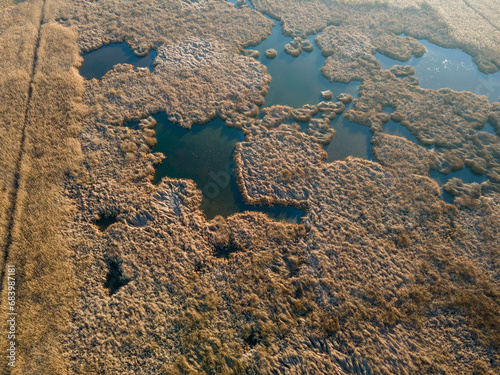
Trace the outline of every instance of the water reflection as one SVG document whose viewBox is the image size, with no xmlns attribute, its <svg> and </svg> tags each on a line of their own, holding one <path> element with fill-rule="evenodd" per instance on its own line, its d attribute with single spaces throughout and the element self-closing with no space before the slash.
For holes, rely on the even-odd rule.
<svg viewBox="0 0 500 375">
<path fill-rule="evenodd" d="M 344 117 L 340 117 L 330 125 L 337 131 L 331 143 L 326 148 L 328 155 L 327 161 L 344 160 L 346 157 L 351 156 L 357 157 L 365 159 L 373 160 L 373 156 L 371 150 L 371 143 L 372 134 L 369 128 L 366 126 L 351 122 Z"/>
<path fill-rule="evenodd" d="M 260 51 L 259 61 L 267 67 L 268 72 L 272 78 L 265 100 L 264 107 L 275 105 L 286 105 L 297 108 L 307 104 L 316 104 L 322 100 L 321 91 L 330 90 L 336 96 L 341 93 L 347 93 L 356 97 L 361 82 L 351 82 L 350 84 L 332 83 L 322 76 L 320 70 L 325 61 L 319 49 L 314 43 L 314 36 L 309 36 L 308 40 L 315 46 L 312 52 L 303 51 L 297 58 L 285 53 L 284 48 L 286 44 L 291 42 L 292 38 L 285 36 L 281 33 L 281 27 L 277 21 L 273 20 L 276 25 L 272 30 L 271 35 L 257 46 L 248 48 Z M 277 50 L 277 56 L 272 59 L 266 57 L 264 52 L 269 49 Z"/>
<path fill-rule="evenodd" d="M 247 211 L 257 211 L 262 212 L 277 220 L 283 220 L 296 223 L 304 215 L 304 211 L 291 207 L 274 206 L 274 207 L 248 205 L 244 202 L 235 179 L 233 155 L 236 143 L 244 140 L 243 132 L 235 129 L 228 128 L 222 120 L 217 119 L 205 125 L 194 125 L 191 130 L 185 129 L 169 121 L 166 114 L 162 113 L 154 116 L 157 122 L 156 130 L 158 143 L 153 152 L 162 152 L 167 157 L 156 169 L 155 177 L 153 183 L 158 184 L 165 175 L 172 178 L 192 179 L 203 193 L 202 208 L 207 218 L 211 219 L 218 215 L 229 216 L 235 213 Z"/>
</svg>

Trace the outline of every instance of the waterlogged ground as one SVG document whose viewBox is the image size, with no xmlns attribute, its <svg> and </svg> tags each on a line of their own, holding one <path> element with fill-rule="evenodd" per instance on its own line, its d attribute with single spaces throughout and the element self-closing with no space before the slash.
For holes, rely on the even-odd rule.
<svg viewBox="0 0 500 375">
<path fill-rule="evenodd" d="M 498 373 L 499 320 L 498 193 L 498 138 L 476 133 L 487 117 L 497 120 L 486 98 L 415 90 L 410 78 L 400 81 L 385 73 L 365 82 L 363 95 L 346 109 L 351 120 L 371 124 L 371 128 L 346 121 L 339 112 L 331 123 L 317 121 L 265 130 L 246 116 L 255 103 L 271 106 L 273 98 L 301 99 L 294 106 L 321 101 L 320 92 L 329 82 L 318 74 L 323 59 L 316 50 L 294 58 L 284 55 L 275 60 L 257 59 L 268 66 L 279 61 L 297 75 L 277 86 L 280 64 L 275 67 L 275 81 L 269 82 L 262 64 L 238 55 L 238 45 L 251 46 L 269 35 L 275 24 L 241 2 L 236 7 L 223 1 L 145 1 L 101 2 L 64 0 L 60 5 L 48 1 L 24 3 L 34 9 L 26 21 L 24 44 L 33 48 L 15 64 L 7 57 L 4 66 L 26 66 L 20 77 L 2 98 L 7 135 L 9 119 L 18 119 L 11 138 L 13 160 L 5 165 L 8 203 L 3 214 L 16 211 L 6 227 L 7 260 L 21 263 L 19 291 L 30 308 L 18 311 L 26 327 L 18 344 L 35 350 L 19 352 L 19 373 L 143 373 L 273 373 L 393 373 L 403 368 L 409 373 Z M 409 10 L 356 2 L 252 0 L 257 9 L 284 17 L 291 33 L 319 29 L 339 17 L 346 28 L 399 29 L 438 33 L 447 29 L 431 6 Z M 157 45 L 158 57 L 154 69 L 110 68 L 128 58 L 111 60 L 93 80 L 84 82 L 73 67 L 81 61 L 80 51 L 98 48 L 110 41 L 126 40 L 138 53 Z M 236 161 L 249 201 L 287 202 L 308 209 L 300 225 L 278 222 L 261 214 L 230 214 L 259 208 L 243 204 L 232 171 L 236 143 Z M 491 179 L 480 187 L 451 181 L 442 187 L 454 197 L 441 196 L 438 183 L 425 177 L 430 165 L 445 171 L 467 166 Z M 425 142 L 451 147 L 449 154 L 435 146 L 436 155 L 404 139 L 379 135 L 384 131 L 414 140 L 401 123 Z M 402 122 L 381 123 L 391 116 L 379 113 L 381 100 L 401 113 Z M 288 110 L 275 110 L 262 122 L 269 127 Z M 391 48 L 391 40 L 368 35 L 379 48 Z M 46 281 L 38 289 L 26 282 L 35 274 Z M 12 113 L 7 107 L 27 95 L 31 98 Z M 129 119 L 143 119 L 135 131 L 121 124 Z M 468 168 L 444 177 L 468 178 Z M 207 221 L 197 208 L 202 199 L 206 217 L 227 216 Z M 319 116 L 335 117 L 324 103 Z M 270 82 L 271 90 L 266 103 L 261 90 Z M 13 44 L 8 37 L 6 51 L 17 51 Z M 298 84 L 303 75 L 308 76 L 308 86 Z M 32 328 L 42 321 L 41 336 Z M 282 43 L 270 46 L 284 54 Z M 323 163 L 324 158 L 346 161 Z M 444 176 L 432 174 L 442 185 Z M 156 125 L 147 117 L 156 114 Z M 8 33 L 19 33 L 18 25 Z M 356 46 L 348 40 L 342 46 Z"/>
<path fill-rule="evenodd" d="M 163 152 L 168 158 L 157 168 L 154 182 L 158 183 L 163 176 L 193 179 L 203 192 L 203 209 L 208 219 L 218 215 L 228 216 L 234 213 L 249 210 L 263 211 L 275 218 L 295 222 L 299 221 L 304 212 L 293 208 L 276 207 L 272 209 L 245 205 L 235 180 L 232 156 L 236 143 L 244 140 L 241 131 L 227 128 L 220 118 L 204 126 L 195 126 L 189 131 L 169 122 L 165 114 L 155 115 L 158 124 L 156 129 L 158 142 L 155 151 Z M 280 24 L 274 19 L 275 25 L 269 37 L 258 45 L 249 48 L 260 52 L 259 61 L 266 66 L 272 78 L 265 100 L 264 107 L 280 104 L 297 108 L 307 104 L 315 104 L 321 101 L 321 91 L 331 90 L 335 96 L 341 93 L 348 93 L 357 98 L 360 81 L 347 84 L 331 83 L 321 75 L 320 70 L 326 60 L 314 42 L 314 34 L 307 38 L 315 45 L 312 52 L 303 51 L 297 58 L 284 53 L 284 46 L 293 39 L 282 34 Z M 480 72 L 470 56 L 459 50 L 442 48 L 424 40 L 420 40 L 428 52 L 419 58 L 413 57 L 407 62 L 396 61 L 380 54 L 374 55 L 385 70 L 395 65 L 410 65 L 414 67 L 421 87 L 432 89 L 449 88 L 459 91 L 469 91 L 481 95 L 486 95 L 492 103 L 500 98 L 500 72 L 489 76 Z M 371 149 L 372 134 L 368 127 L 351 122 L 339 115 L 331 124 L 336 133 L 331 143 L 324 147 L 328 154 L 327 162 L 342 160 L 349 156 L 373 160 Z M 87 79 L 95 78 L 99 79 L 117 63 L 128 63 L 138 67 L 147 67 L 152 71 L 155 55 L 154 51 L 143 57 L 136 57 L 126 43 L 108 45 L 98 50 L 84 55 L 84 62 L 79 72 Z M 432 170 L 431 176 L 441 185 L 451 178 L 457 177 L 468 183 L 485 181 L 486 177 L 476 175 L 466 168 L 446 175 Z M 418 144 L 417 139 L 402 125 L 391 120 L 383 128 L 381 132 L 402 137 Z M 273 59 L 265 57 L 265 51 L 271 48 L 277 50 L 277 56 Z M 495 135 L 493 128 L 488 123 L 483 130 Z M 302 124 L 303 131 L 307 128 L 307 124 Z"/>
<path fill-rule="evenodd" d="M 314 104 L 322 100 L 320 91 L 331 90 L 335 96 L 345 91 L 356 98 L 360 83 L 354 81 L 349 84 L 331 83 L 321 75 L 320 70 L 325 61 L 314 41 L 314 34 L 308 37 L 315 47 L 312 52 L 303 52 L 296 58 L 284 53 L 284 46 L 293 39 L 282 34 L 280 26 L 277 21 L 269 37 L 257 46 L 248 48 L 260 51 L 259 61 L 267 66 L 268 73 L 273 77 L 265 101 L 264 108 L 275 104 L 288 105 L 296 108 L 306 104 Z M 383 69 L 389 69 L 395 65 L 410 65 L 416 68 L 416 77 L 419 78 L 421 87 L 432 89 L 449 88 L 459 91 L 470 91 L 479 95 L 486 95 L 492 103 L 500 98 L 500 72 L 489 75 L 480 72 L 470 56 L 461 50 L 443 48 L 424 40 L 419 40 L 428 50 L 421 58 L 412 57 L 408 62 L 397 61 L 377 53 L 375 57 L 381 64 Z M 367 127 L 349 121 L 342 117 L 338 117 L 330 125 L 336 132 L 331 143 L 325 148 L 328 154 L 327 161 L 342 160 L 348 156 L 353 156 L 373 160 L 371 150 L 371 140 L 372 134 Z M 486 177 L 476 175 L 466 168 L 446 175 L 435 171 L 431 175 L 441 185 L 453 177 L 461 178 L 465 182 L 483 182 Z M 419 144 L 416 138 L 402 125 L 391 120 L 383 128 L 384 133 L 402 137 Z M 265 51 L 271 48 L 279 52 L 275 59 L 266 58 Z M 491 134 L 496 134 L 488 123 L 483 130 Z"/>
</svg>

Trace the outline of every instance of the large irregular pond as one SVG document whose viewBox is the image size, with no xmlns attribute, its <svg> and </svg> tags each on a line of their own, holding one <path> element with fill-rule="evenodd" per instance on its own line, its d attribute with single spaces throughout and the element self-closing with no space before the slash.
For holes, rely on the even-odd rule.
<svg viewBox="0 0 500 375">
<path fill-rule="evenodd" d="M 153 151 L 163 153 L 167 158 L 157 167 L 153 183 L 157 184 L 164 177 L 192 179 L 203 193 L 202 208 L 207 218 L 211 219 L 218 215 L 229 216 L 235 213 L 247 211 L 257 211 L 262 212 L 275 219 L 296 223 L 305 215 L 304 211 L 291 207 L 282 207 L 276 205 L 272 208 L 265 206 L 255 206 L 246 204 L 239 190 L 235 177 L 233 155 L 236 143 L 244 140 L 243 133 L 236 129 L 227 127 L 222 120 L 217 119 L 205 125 L 193 125 L 191 131 L 169 121 L 166 113 L 160 113 L 154 116 L 158 124 L 155 128 L 158 143 Z"/>
<path fill-rule="evenodd" d="M 356 98 L 360 82 L 351 82 L 350 84 L 332 83 L 323 77 L 320 70 L 326 60 L 317 46 L 310 52 L 303 51 L 297 58 L 285 53 L 284 48 L 286 44 L 291 42 L 293 38 L 282 35 L 280 26 L 277 21 L 270 18 L 276 24 L 269 37 L 256 46 L 247 48 L 259 51 L 259 61 L 266 66 L 268 72 L 272 78 L 265 100 L 264 107 L 275 105 L 287 105 L 296 108 L 301 107 L 305 104 L 316 104 L 322 100 L 321 91 L 330 90 L 336 96 L 341 93 L 347 93 Z M 267 58 L 264 53 L 269 49 L 274 49 L 278 52 L 275 58 Z M 308 36 L 309 41 L 314 45 L 314 36 Z"/>
<path fill-rule="evenodd" d="M 356 97 L 361 82 L 353 82 L 349 84 L 332 83 L 323 77 L 320 70 L 325 61 L 316 45 L 312 52 L 303 51 L 298 57 L 294 57 L 284 52 L 284 46 L 293 39 L 282 35 L 279 25 L 274 27 L 270 36 L 257 46 L 249 48 L 259 51 L 260 55 L 259 59 L 266 67 L 272 78 L 265 100 L 264 106 L 268 107 L 274 105 L 288 105 L 295 108 L 299 108 L 305 104 L 315 104 L 321 101 L 321 91 L 330 90 L 336 96 L 341 93 L 348 93 Z M 278 53 L 276 57 L 272 59 L 266 57 L 264 52 L 268 49 L 275 49 Z M 308 38 L 314 45 L 314 36 Z"/>
</svg>

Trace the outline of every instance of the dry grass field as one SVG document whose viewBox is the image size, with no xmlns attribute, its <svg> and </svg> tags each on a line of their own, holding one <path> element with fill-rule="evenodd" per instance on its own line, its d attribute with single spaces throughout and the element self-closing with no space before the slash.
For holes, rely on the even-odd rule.
<svg viewBox="0 0 500 375">
<path fill-rule="evenodd" d="M 420 39 L 428 39 L 439 45 L 451 48 L 460 48 L 472 55 L 480 70 L 491 73 L 500 70 L 500 28 L 497 15 L 500 11 L 500 4 L 494 0 L 475 1 L 463 0 L 419 0 L 415 1 L 399 0 L 376 1 L 372 0 L 348 0 L 338 1 L 318 0 L 308 1 L 292 0 L 256 0 L 252 2 L 256 9 L 279 19 L 285 33 L 291 35 L 299 35 L 315 33 L 329 25 L 350 27 L 355 31 L 359 29 L 381 29 L 397 34 L 405 34 Z"/>
<path fill-rule="evenodd" d="M 18 374 L 39 373 L 54 374 L 65 373 L 66 369 L 61 347 L 75 300 L 76 283 L 69 237 L 64 235 L 64 223 L 75 213 L 71 202 L 64 198 L 63 183 L 65 175 L 72 173 L 81 163 L 79 145 L 77 139 L 81 114 L 81 96 L 83 92 L 83 82 L 75 67 L 80 64 L 79 52 L 76 46 L 76 34 L 53 23 L 43 1 L 24 2 L 15 20 L 3 36 L 10 35 L 12 39 L 2 37 L 2 48 L 5 41 L 12 42 L 10 53 L 6 48 L 1 59 L 12 59 L 3 63 L 12 83 L 2 93 L 2 105 L 11 103 L 2 113 L 6 121 L 1 123 L 10 127 L 10 138 L 2 137 L 2 149 L 8 151 L 1 162 L 11 162 L 5 169 L 16 175 L 4 183 L 11 188 L 8 216 L 12 223 L 8 225 L 7 241 L 2 248 L 7 264 L 15 264 L 17 269 L 16 285 L 18 321 L 17 330 L 17 364 L 12 373 Z M 6 351 L 8 338 L 4 334 L 1 339 L 2 350 Z M 2 373 L 9 373 L 6 362 L 2 360 Z M 2 303 L 2 313 L 5 317 L 8 304 Z M 4 283 L 2 297 L 7 300 L 7 290 Z M 9 96 L 15 94 L 15 89 L 19 93 L 15 100 Z M 27 56 L 17 53 L 21 47 Z M 4 319 L 1 327 L 6 330 L 6 323 Z M 26 26 L 19 22 L 24 18 Z"/>
<path fill-rule="evenodd" d="M 0 205 L 0 241 L 2 254 L 0 262 L 4 271 L 5 250 L 9 235 L 9 227 L 12 226 L 13 202 L 16 189 L 16 177 L 19 167 L 19 157 L 26 117 L 26 111 L 28 99 L 28 94 L 32 76 L 34 53 L 40 17 L 40 7 L 36 8 L 31 4 L 23 4 L 17 8 L 13 8 L 2 12 L 0 20 L 0 34 L 2 38 L 0 68 L 2 75 L 0 79 L 2 91 L 0 114 L 1 118 L 0 127 L 1 154 L 0 161 L 0 182 L 1 186 Z"/>
<path fill-rule="evenodd" d="M 6 264 L 16 265 L 16 368 L 0 361 L 1 374 L 463 374 L 492 375 L 500 372 L 500 194 L 498 126 L 496 135 L 481 131 L 499 107 L 474 94 L 420 89 L 411 69 L 380 70 L 380 65 L 352 71 L 327 62 L 322 74 L 333 80 L 361 79 L 360 94 L 349 111 L 343 102 L 322 102 L 298 108 L 275 106 L 256 116 L 271 82 L 265 66 L 240 51 L 265 39 L 274 25 L 257 10 L 281 19 L 284 33 L 301 35 L 325 30 L 317 40 L 322 50 L 356 49 L 370 55 L 379 49 L 405 58 L 421 53 L 420 44 L 410 37 L 397 37 L 400 32 L 468 50 L 484 72 L 499 69 L 498 20 L 490 15 L 499 7 L 495 1 L 429 1 L 426 5 L 405 1 L 253 1 L 257 11 L 214 0 L 96 1 L 28 0 L 18 4 L 0 2 L 0 260 L 3 281 L 0 304 L 0 352 L 6 353 L 10 343 L 7 337 L 8 289 L 5 277 Z M 306 210 L 300 225 L 274 221 L 262 213 L 248 212 L 207 220 L 200 206 L 203 192 L 190 180 L 164 178 L 157 186 L 151 183 L 154 167 L 165 158 L 155 150 L 155 122 L 148 117 L 160 111 L 184 128 L 219 117 L 246 135 L 234 152 L 237 182 L 247 203 L 291 205 Z M 100 80 L 85 81 L 78 73 L 82 53 L 125 40 L 139 56 L 155 48 L 158 55 L 154 71 L 118 64 Z M 324 147 L 336 135 L 329 122 L 342 115 L 371 128 L 374 161 L 353 158 L 327 163 Z M 486 178 L 481 184 L 452 179 L 442 187 L 454 197 L 453 204 L 444 202 L 440 186 L 429 177 L 431 169 L 448 173 L 466 166 Z M 422 144 L 437 146 L 433 151 L 397 136 L 382 135 L 381 127 L 391 117 L 410 130 Z M 123 126 L 126 121 L 144 119 L 136 129 Z M 308 123 L 304 131 L 294 120 Z"/>
</svg>

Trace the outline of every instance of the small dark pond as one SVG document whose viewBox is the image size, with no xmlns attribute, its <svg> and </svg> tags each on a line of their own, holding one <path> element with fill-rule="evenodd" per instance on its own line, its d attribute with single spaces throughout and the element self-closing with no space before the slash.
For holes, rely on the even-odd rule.
<svg viewBox="0 0 500 375">
<path fill-rule="evenodd" d="M 120 263 L 113 259 L 106 259 L 106 263 L 108 270 L 106 279 L 105 286 L 109 291 L 110 296 L 118 292 L 119 289 L 124 286 L 130 282 L 130 280 L 124 276 L 122 268 Z"/>
<path fill-rule="evenodd" d="M 145 67 L 153 71 L 153 62 L 156 56 L 156 52 L 152 51 L 147 55 L 143 57 L 137 57 L 126 43 L 121 43 L 119 44 L 110 44 L 99 49 L 83 55 L 84 61 L 80 69 L 80 74 L 88 80 L 93 78 L 100 79 L 117 64 L 130 64 L 136 67 Z"/>
<path fill-rule="evenodd" d="M 100 231 L 103 232 L 107 230 L 109 226 L 117 222 L 117 218 L 116 215 L 105 215 L 98 219 L 95 223 Z"/>
</svg>

